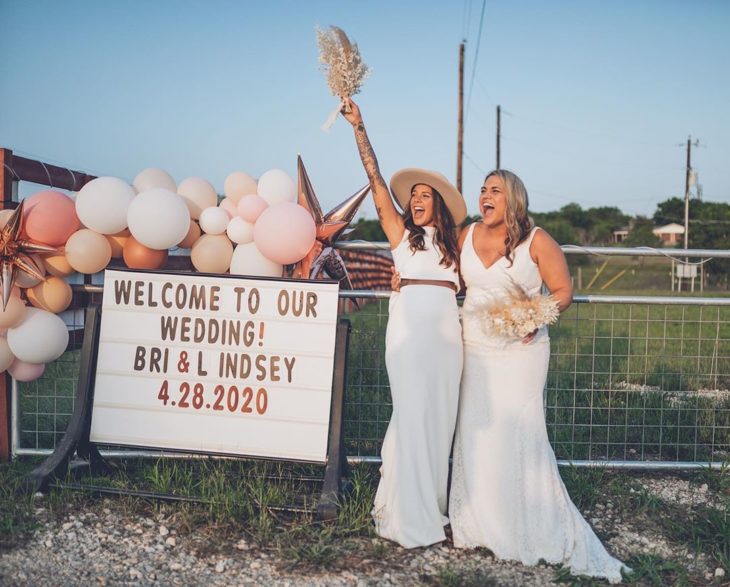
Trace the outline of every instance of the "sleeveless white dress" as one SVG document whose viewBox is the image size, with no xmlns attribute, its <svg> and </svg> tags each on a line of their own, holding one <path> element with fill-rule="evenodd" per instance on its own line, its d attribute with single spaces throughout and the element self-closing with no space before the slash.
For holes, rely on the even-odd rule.
<svg viewBox="0 0 730 587">
<path fill-rule="evenodd" d="M 504 295 L 513 281 L 519 284 L 532 296 L 540 291 L 542 283 L 538 268 L 530 256 L 530 245 L 538 227 L 515 249 L 512 267 L 504 256 L 486 269 L 473 248 L 474 224 L 469 229 L 461 254 L 461 270 L 467 289 L 463 312 L 464 362 L 457 429 L 455 438 L 449 514 L 455 547 L 487 547 L 499 558 L 516 560 L 533 566 L 543 558 L 547 563 L 568 565 L 573 573 L 606 578 L 613 583 L 621 581 L 622 562 L 611 557 L 572 502 L 559 474 L 555 457 L 547 435 L 543 406 L 543 394 L 548 368 L 550 345 L 547 330 L 544 326 L 529 344 L 485 331 L 475 311 L 490 298 Z"/>
<path fill-rule="evenodd" d="M 407 285 L 391 295 L 386 336 L 385 358 L 393 404 L 392 416 L 383 442 L 381 476 L 372 513 L 378 534 L 407 548 L 431 545 L 445 539 L 449 459 L 456 419 L 463 353 L 458 308 L 454 291 L 441 285 Z M 426 227 L 425 250 L 413 253 L 409 247 L 407 231 L 400 243 L 392 252 L 396 270 L 402 278 L 447 280 L 459 285 L 456 268 L 440 266 L 441 253 L 433 244 L 434 227 Z"/>
</svg>

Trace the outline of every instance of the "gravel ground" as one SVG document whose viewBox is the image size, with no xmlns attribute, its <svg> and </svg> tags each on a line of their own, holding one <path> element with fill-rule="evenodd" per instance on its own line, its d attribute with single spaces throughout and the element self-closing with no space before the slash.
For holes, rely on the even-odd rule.
<svg viewBox="0 0 730 587">
<path fill-rule="evenodd" d="M 250 585 L 368 586 L 461 584 L 460 578 L 472 585 L 554 585 L 556 570 L 547 566 L 525 567 L 516 563 L 496 560 L 487 550 L 463 552 L 447 544 L 424 549 L 406 550 L 377 539 L 362 538 L 362 556 L 354 555 L 339 567 L 347 570 L 334 571 L 298 566 L 241 538 L 229 540 L 216 537 L 209 528 L 191 531 L 176 527 L 176 518 L 161 514 L 151 517 L 125 512 L 114 499 L 96 500 L 86 512 L 60 518 L 49 515 L 44 506 L 45 497 L 37 495 L 35 517 L 42 524 L 28 541 L 0 555 L 0 584 L 5 586 L 70 585 Z M 599 500 L 595 507 L 583 513 L 616 556 L 625 560 L 637 554 L 656 554 L 667 560 L 680 561 L 693 577 L 720 585 L 724 580 L 724 569 L 718 568 L 707 557 L 670 542 L 639 518 L 623 519 L 618 508 L 609 500 Z M 692 486 L 682 477 L 647 477 L 638 479 L 643 489 L 667 502 L 686 506 L 721 503 L 705 486 Z M 373 543 L 382 542 L 382 556 L 373 556 Z M 215 541 L 215 548 L 205 548 L 210 541 Z"/>
</svg>

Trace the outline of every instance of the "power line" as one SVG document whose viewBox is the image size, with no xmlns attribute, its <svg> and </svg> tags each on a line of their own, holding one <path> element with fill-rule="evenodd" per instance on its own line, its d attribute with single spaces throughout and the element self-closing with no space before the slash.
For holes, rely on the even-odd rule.
<svg viewBox="0 0 730 587">
<path fill-rule="evenodd" d="M 467 116 L 468 118 L 469 109 L 472 93 L 475 75 L 476 75 L 479 53 L 482 34 L 483 24 L 486 4 L 486 0 L 483 0 L 482 6 L 476 46 L 474 62 L 470 84 L 469 92 L 467 102 Z"/>
<path fill-rule="evenodd" d="M 466 39 L 468 31 L 468 23 L 471 17 L 471 12 L 472 4 L 471 0 L 464 0 L 462 22 L 462 38 Z"/>
</svg>

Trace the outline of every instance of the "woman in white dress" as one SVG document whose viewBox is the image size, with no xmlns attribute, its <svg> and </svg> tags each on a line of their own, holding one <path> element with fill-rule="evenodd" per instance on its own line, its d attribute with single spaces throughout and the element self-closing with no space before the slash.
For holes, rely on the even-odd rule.
<svg viewBox="0 0 730 587">
<path fill-rule="evenodd" d="M 393 294 L 390 300 L 385 355 L 393 406 L 392 416 L 383 442 L 381 476 L 372 513 L 378 534 L 407 548 L 431 545 L 445 539 L 449 459 L 456 419 L 462 364 L 461 329 L 455 295 L 459 285 L 456 226 L 466 217 L 466 206 L 459 191 L 439 173 L 418 169 L 405 169 L 395 173 L 391 181 L 391 189 L 404 214 L 397 211 L 380 171 L 357 105 L 348 100 L 349 111 L 342 113 L 353 127 L 360 156 L 369 179 L 380 223 L 390 244 L 396 269 L 402 275 L 401 292 Z"/>
<path fill-rule="evenodd" d="M 479 204 L 482 220 L 465 228 L 460 237 L 462 276 L 467 288 L 463 311 L 464 365 L 454 449 L 449 513 L 455 547 L 488 547 L 497 557 L 534 565 L 542 559 L 551 564 L 564 564 L 574 573 L 605 578 L 612 582 L 621 581 L 622 563 L 610 555 L 573 504 L 560 477 L 554 453 L 548 439 L 543 408 L 543 396 L 551 347 L 545 326 L 520 341 L 487 332 L 479 312 L 489 300 L 503 296 L 517 284 L 529 295 L 537 294 L 545 284 L 563 312 L 572 302 L 572 289 L 567 264 L 558 244 L 543 230 L 533 226 L 528 214 L 528 195 L 521 180 L 509 171 L 495 171 L 488 175 L 481 190 Z"/>
</svg>

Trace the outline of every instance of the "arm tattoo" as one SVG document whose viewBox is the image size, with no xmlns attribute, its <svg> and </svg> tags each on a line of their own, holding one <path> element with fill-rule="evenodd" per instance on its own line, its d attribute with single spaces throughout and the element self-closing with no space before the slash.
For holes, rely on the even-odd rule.
<svg viewBox="0 0 730 587">
<path fill-rule="evenodd" d="M 355 137 L 361 159 L 369 180 L 373 187 L 379 187 L 387 190 L 387 186 L 380 172 L 378 162 L 362 122 L 355 127 Z M 380 210 L 378 212 L 380 217 Z"/>
</svg>

